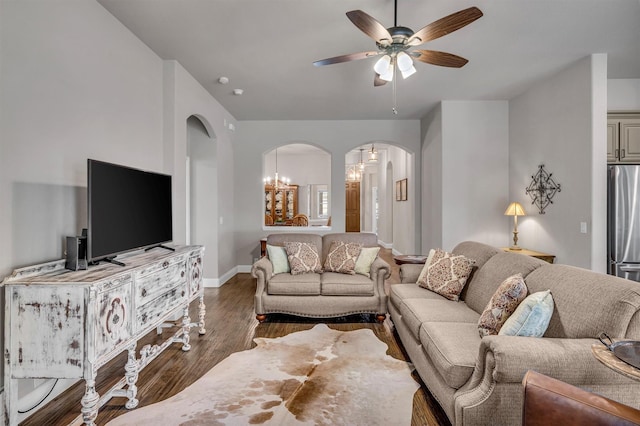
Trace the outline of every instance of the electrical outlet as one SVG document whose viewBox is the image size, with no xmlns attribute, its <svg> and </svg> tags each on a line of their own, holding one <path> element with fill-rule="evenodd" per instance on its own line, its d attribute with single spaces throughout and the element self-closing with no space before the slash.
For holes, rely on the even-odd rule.
<svg viewBox="0 0 640 426">
<path fill-rule="evenodd" d="M 587 222 L 580 222 L 580 233 L 586 234 L 587 232 Z"/>
</svg>

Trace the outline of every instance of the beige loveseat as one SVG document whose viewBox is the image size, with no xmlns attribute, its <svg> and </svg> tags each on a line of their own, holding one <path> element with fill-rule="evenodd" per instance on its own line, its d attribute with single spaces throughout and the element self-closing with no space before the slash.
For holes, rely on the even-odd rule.
<svg viewBox="0 0 640 426">
<path fill-rule="evenodd" d="M 345 315 L 367 313 L 376 315 L 378 321 L 385 321 L 387 310 L 387 296 L 384 289 L 384 282 L 390 275 L 390 267 L 382 258 L 376 257 L 369 270 L 370 277 L 360 274 L 348 274 L 333 272 L 295 274 L 287 273 L 273 274 L 272 262 L 265 255 L 252 266 L 252 276 L 258 280 L 255 296 L 255 306 L 256 318 L 261 322 L 265 320 L 268 313 L 280 313 L 317 318 L 336 317 Z M 267 246 L 284 246 L 285 242 L 296 242 L 311 243 L 317 247 L 323 266 L 332 241 L 361 243 L 363 247 L 377 247 L 377 235 L 369 233 L 335 233 L 323 235 L 300 233 L 271 234 L 267 238 Z"/>
<path fill-rule="evenodd" d="M 476 266 L 461 295 L 461 302 L 450 301 L 415 284 L 423 265 L 401 265 L 401 284 L 391 285 L 389 312 L 398 334 L 418 373 L 454 425 L 520 425 L 523 399 L 522 381 L 526 371 L 530 369 L 634 407 L 640 408 L 640 383 L 615 372 L 602 364 L 592 355 L 591 346 L 600 342 L 595 338 L 603 331 L 613 338 L 640 340 L 640 283 L 564 265 L 552 265 L 525 255 L 505 252 L 490 246 L 474 242 L 462 242 L 452 252 L 475 260 Z M 480 338 L 477 327 L 478 319 L 495 291 L 504 279 L 516 273 L 523 274 L 529 293 L 551 290 L 555 306 L 548 328 L 542 338 L 497 335 Z"/>
</svg>

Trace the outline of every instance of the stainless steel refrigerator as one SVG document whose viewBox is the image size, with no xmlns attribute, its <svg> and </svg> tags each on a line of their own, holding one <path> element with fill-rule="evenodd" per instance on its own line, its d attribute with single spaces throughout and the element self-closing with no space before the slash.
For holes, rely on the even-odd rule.
<svg viewBox="0 0 640 426">
<path fill-rule="evenodd" d="M 609 165 L 608 170 L 608 241 L 607 248 L 610 274 L 636 281 L 640 281 L 640 165 Z"/>
</svg>

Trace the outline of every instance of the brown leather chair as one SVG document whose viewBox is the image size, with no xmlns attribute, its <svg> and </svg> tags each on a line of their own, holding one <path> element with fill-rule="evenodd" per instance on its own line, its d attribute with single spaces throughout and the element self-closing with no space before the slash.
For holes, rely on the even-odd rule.
<svg viewBox="0 0 640 426">
<path fill-rule="evenodd" d="M 523 413 L 522 417 L 524 426 L 538 426 L 561 425 L 565 426 L 578 425 L 614 425 L 619 426 L 640 425 L 640 410 L 625 405 L 558 380 L 533 371 L 529 370 L 523 378 L 524 394 Z"/>
</svg>

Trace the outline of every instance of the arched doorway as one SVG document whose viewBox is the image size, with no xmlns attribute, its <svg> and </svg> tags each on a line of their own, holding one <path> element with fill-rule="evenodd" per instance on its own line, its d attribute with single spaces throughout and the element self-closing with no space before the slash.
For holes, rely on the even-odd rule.
<svg viewBox="0 0 640 426">
<path fill-rule="evenodd" d="M 201 120 L 195 116 L 190 116 L 187 120 L 187 152 L 186 165 L 187 183 L 186 194 L 187 244 L 196 244 L 205 246 L 207 250 L 207 258 L 214 260 L 204 263 L 203 277 L 218 277 L 218 242 L 218 222 L 212 218 L 218 218 L 218 183 L 215 135 L 211 135 Z"/>
</svg>

